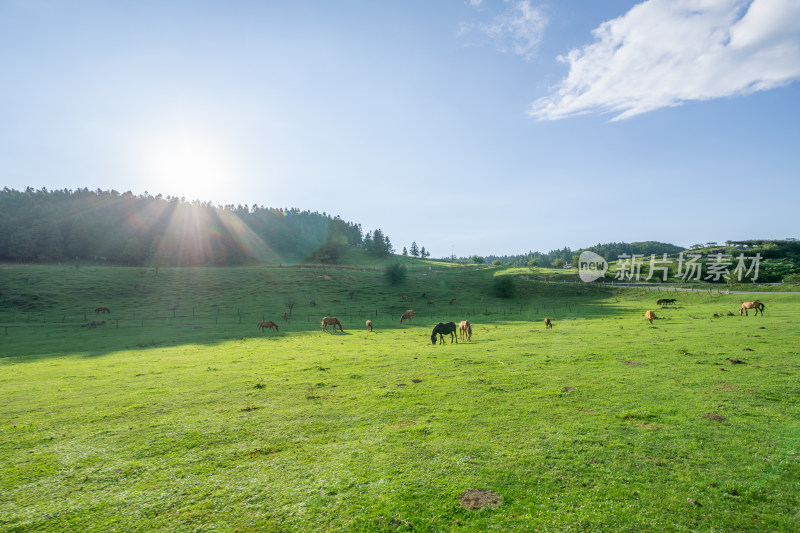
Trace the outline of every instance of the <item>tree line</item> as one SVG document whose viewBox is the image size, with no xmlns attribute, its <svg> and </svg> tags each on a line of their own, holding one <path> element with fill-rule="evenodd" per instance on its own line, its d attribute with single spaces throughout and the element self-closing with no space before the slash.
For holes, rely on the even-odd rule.
<svg viewBox="0 0 800 533">
<path fill-rule="evenodd" d="M 660 257 L 664 252 L 670 255 L 684 251 L 684 248 L 676 245 L 654 241 L 628 243 L 616 242 L 600 244 L 590 247 L 573 250 L 569 247 L 552 250 L 546 253 L 530 251 L 526 254 L 499 256 L 488 256 L 484 258 L 479 258 L 478 262 L 491 262 L 499 260 L 503 264 L 510 264 L 516 266 L 536 266 L 548 268 L 560 268 L 566 265 L 577 265 L 580 254 L 584 251 L 592 251 L 610 261 L 616 260 L 620 255 L 645 254 L 648 258 L 652 253 Z M 476 263 L 476 255 L 469 259 Z"/>
<path fill-rule="evenodd" d="M 290 208 L 232 205 L 219 206 L 167 196 L 87 189 L 35 190 L 29 187 L 22 191 L 6 188 L 0 191 L 0 261 L 35 262 L 88 261 L 131 266 L 206 266 L 239 265 L 255 262 L 283 263 L 309 260 L 333 263 L 338 262 L 348 247 L 359 247 L 374 256 L 390 255 L 393 251 L 389 237 L 378 228 L 364 236 L 361 225 L 327 214 Z"/>
</svg>

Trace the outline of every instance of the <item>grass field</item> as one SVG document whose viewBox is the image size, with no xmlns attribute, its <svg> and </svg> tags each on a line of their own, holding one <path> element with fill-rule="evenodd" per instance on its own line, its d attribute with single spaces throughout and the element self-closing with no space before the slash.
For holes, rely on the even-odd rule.
<svg viewBox="0 0 800 533">
<path fill-rule="evenodd" d="M 797 343 L 800 295 L 766 295 L 766 316 L 738 317 L 742 295 L 678 293 L 675 307 L 655 307 L 658 292 L 517 280 L 514 298 L 494 298 L 491 279 L 504 271 L 494 268 L 411 269 L 404 285 L 390 286 L 380 271 L 282 268 L 172 269 L 0 266 L 0 460 L 0 531 L 48 531 L 795 531 L 800 530 L 800 353 Z M 465 319 L 473 323 L 473 341 L 432 346 L 429 333 L 436 322 Z M 470 488 L 496 492 L 494 503 L 481 509 L 464 509 L 458 497 Z M 340 317 L 344 333 L 322 333 L 318 322 L 326 314 Z M 255 325 L 262 319 L 279 322 L 280 331 L 259 332 Z M 400 314 L 410 307 L 418 312 L 412 324 L 399 324 Z M 640 315 L 652 308 L 659 318 L 651 327 Z M 111 315 L 95 315 L 94 308 L 110 307 Z M 374 333 L 363 329 L 366 318 L 376 324 Z M 293 303 L 290 321 L 278 318 Z M 553 330 L 544 329 L 543 317 L 552 318 Z M 106 321 L 106 325 L 81 327 L 91 321 Z"/>
</svg>

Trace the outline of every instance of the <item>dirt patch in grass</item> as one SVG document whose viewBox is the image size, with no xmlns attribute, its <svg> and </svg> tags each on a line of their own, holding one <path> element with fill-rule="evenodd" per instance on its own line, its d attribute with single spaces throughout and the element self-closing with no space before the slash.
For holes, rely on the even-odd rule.
<svg viewBox="0 0 800 533">
<path fill-rule="evenodd" d="M 487 489 L 468 489 L 461 493 L 458 498 L 460 503 L 464 508 L 474 510 L 485 508 L 483 507 L 495 508 L 501 504 L 502 500 L 502 496 L 495 492 Z"/>
<path fill-rule="evenodd" d="M 717 413 L 708 413 L 703 415 L 701 415 L 705 418 L 710 419 L 708 420 L 720 421 L 720 422 L 725 420 L 725 416 L 722 415 Z"/>
<path fill-rule="evenodd" d="M 644 364 L 643 362 L 635 361 L 622 361 L 623 364 L 630 365 L 640 365 Z"/>
<path fill-rule="evenodd" d="M 645 423 L 643 424 L 638 424 L 637 427 L 648 430 L 657 430 L 661 429 L 661 426 L 656 426 L 649 424 Z"/>
</svg>

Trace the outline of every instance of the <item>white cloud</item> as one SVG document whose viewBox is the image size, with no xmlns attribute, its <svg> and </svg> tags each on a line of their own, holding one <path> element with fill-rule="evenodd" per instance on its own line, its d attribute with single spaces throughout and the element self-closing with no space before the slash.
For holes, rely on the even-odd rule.
<svg viewBox="0 0 800 533">
<path fill-rule="evenodd" d="M 504 53 L 514 53 L 529 59 L 535 55 L 544 33 L 548 20 L 541 10 L 532 7 L 529 0 L 506 1 L 507 8 L 487 23 L 477 24 L 462 24 L 460 35 L 477 32 L 489 38 L 497 49 Z M 482 0 L 470 0 L 471 5 L 478 7 L 482 5 Z"/>
<path fill-rule="evenodd" d="M 620 120 L 660 108 L 680 105 L 684 102 L 750 94 L 784 85 L 800 78 L 800 2 L 793 0 L 648 0 L 634 7 L 622 17 L 605 22 L 593 31 L 595 42 L 557 59 L 569 65 L 569 73 L 549 96 L 539 99 L 532 104 L 530 115 L 544 121 L 594 112 L 617 113 L 613 120 Z"/>
</svg>

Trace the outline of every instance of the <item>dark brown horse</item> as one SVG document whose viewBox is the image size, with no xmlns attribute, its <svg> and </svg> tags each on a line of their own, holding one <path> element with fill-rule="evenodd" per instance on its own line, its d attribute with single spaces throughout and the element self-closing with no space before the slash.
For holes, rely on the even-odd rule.
<svg viewBox="0 0 800 533">
<path fill-rule="evenodd" d="M 275 328 L 275 331 L 278 331 L 278 326 L 275 322 L 271 321 L 263 321 L 258 324 L 258 328 L 262 331 L 263 331 L 268 328 L 271 329 Z"/>
<path fill-rule="evenodd" d="M 334 317 L 323 317 L 321 324 L 321 328 L 323 331 L 327 331 L 327 325 L 333 325 L 333 331 L 335 332 L 338 325 L 339 331 L 343 331 L 342 325 L 338 318 Z"/>
<path fill-rule="evenodd" d="M 290 316 L 288 312 L 285 312 L 281 314 L 281 318 L 285 321 L 289 321 L 288 320 Z"/>
<path fill-rule="evenodd" d="M 456 324 L 452 322 L 447 323 L 439 323 L 434 327 L 431 336 L 432 345 L 437 343 L 437 333 L 439 336 L 439 342 L 444 344 L 444 335 L 449 334 L 451 335 L 451 343 L 456 342 L 454 343 L 458 343 L 458 339 L 456 334 L 457 328 Z"/>
<path fill-rule="evenodd" d="M 748 309 L 755 309 L 755 313 L 754 316 L 757 316 L 759 311 L 761 311 L 762 317 L 764 313 L 765 305 L 759 301 L 754 301 L 750 302 L 743 302 L 738 313 L 741 317 L 743 310 L 746 316 L 748 316 Z"/>
<path fill-rule="evenodd" d="M 99 314 L 104 313 L 110 313 L 110 310 L 106 307 L 99 307 L 95 309 L 95 313 Z"/>
</svg>

